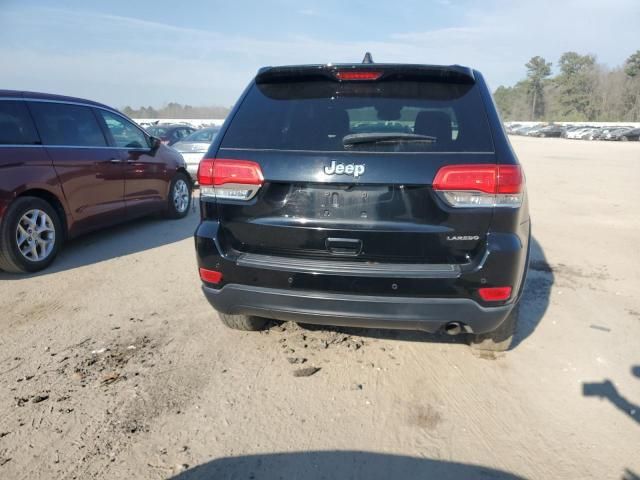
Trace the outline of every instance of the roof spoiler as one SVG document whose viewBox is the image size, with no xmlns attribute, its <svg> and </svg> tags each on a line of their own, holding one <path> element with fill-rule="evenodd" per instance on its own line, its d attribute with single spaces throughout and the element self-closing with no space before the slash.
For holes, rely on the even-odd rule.
<svg viewBox="0 0 640 480">
<path fill-rule="evenodd" d="M 331 80 L 336 82 L 341 81 L 337 72 L 352 71 L 373 71 L 382 73 L 376 81 L 395 80 L 415 81 L 424 80 L 439 81 L 457 83 L 475 83 L 474 71 L 470 68 L 458 65 L 443 66 L 433 65 L 393 64 L 383 64 L 367 63 L 363 62 L 359 64 L 337 64 L 266 67 L 260 69 L 255 79 L 257 83 L 274 83 L 292 81 Z M 366 55 L 364 60 L 368 60 Z"/>
</svg>

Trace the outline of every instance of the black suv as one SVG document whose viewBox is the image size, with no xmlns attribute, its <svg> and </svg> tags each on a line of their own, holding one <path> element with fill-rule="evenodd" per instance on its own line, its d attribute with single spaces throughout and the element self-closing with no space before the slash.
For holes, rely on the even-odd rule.
<svg viewBox="0 0 640 480">
<path fill-rule="evenodd" d="M 504 131 L 487 85 L 479 72 L 466 67 L 364 63 L 358 64 L 269 67 L 261 69 L 238 101 L 199 167 L 201 222 L 195 234 L 199 271 L 206 297 L 228 327 L 245 330 L 262 329 L 270 319 L 329 325 L 412 329 L 453 334 L 468 333 L 472 344 L 482 349 L 505 350 L 511 344 L 528 263 L 530 225 L 524 176 Z"/>
</svg>

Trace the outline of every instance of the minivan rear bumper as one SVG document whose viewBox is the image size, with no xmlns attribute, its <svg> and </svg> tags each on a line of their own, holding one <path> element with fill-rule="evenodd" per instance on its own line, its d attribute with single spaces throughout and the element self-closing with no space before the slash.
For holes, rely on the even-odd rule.
<svg viewBox="0 0 640 480">
<path fill-rule="evenodd" d="M 514 304 L 495 307 L 483 307 L 471 299 L 463 298 L 442 298 L 386 297 L 308 291 L 304 292 L 235 284 L 227 284 L 220 289 L 216 289 L 203 285 L 203 291 L 207 299 L 216 310 L 223 313 L 261 316 L 273 319 L 314 324 L 356 327 L 419 330 L 434 333 L 442 329 L 448 322 L 460 322 L 468 332 L 483 333 L 494 330 L 505 320 Z"/>
</svg>

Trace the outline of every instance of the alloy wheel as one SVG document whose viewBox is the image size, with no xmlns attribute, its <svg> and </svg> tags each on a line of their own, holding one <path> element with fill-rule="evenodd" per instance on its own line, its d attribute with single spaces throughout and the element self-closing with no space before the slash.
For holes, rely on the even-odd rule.
<svg viewBox="0 0 640 480">
<path fill-rule="evenodd" d="M 187 209 L 189 205 L 189 190 L 185 180 L 179 178 L 174 185 L 173 194 L 173 200 L 175 208 L 178 213 L 184 213 Z"/>
<path fill-rule="evenodd" d="M 31 209 L 24 213 L 17 224 L 15 237 L 18 249 L 24 258 L 33 262 L 43 261 L 50 255 L 54 248 L 55 244 L 55 228 L 52 220 L 47 213 L 39 209 Z"/>
</svg>

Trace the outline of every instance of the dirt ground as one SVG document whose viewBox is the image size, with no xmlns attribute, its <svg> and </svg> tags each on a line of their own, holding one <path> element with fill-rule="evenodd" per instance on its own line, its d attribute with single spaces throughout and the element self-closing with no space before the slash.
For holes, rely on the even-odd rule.
<svg viewBox="0 0 640 480">
<path fill-rule="evenodd" d="M 224 328 L 200 292 L 191 236 L 197 222 L 196 212 L 181 221 L 146 220 L 83 237 L 68 244 L 52 268 L 35 276 L 0 275 L 0 479 L 104 479 L 428 478 L 637 479 L 640 474 L 640 218 L 640 143 L 594 142 L 514 137 L 512 141 L 526 171 L 532 211 L 534 248 L 516 347 L 505 354 L 476 356 L 462 341 L 420 333 L 304 328 L 289 323 L 261 333 L 241 333 Z"/>
</svg>

